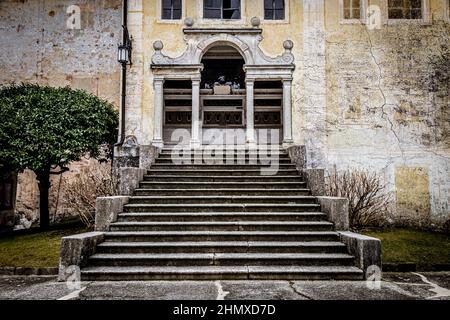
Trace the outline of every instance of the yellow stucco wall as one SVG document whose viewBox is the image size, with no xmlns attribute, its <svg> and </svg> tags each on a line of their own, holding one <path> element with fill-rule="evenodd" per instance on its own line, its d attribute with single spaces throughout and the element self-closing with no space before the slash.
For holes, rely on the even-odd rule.
<svg viewBox="0 0 450 320">
<path fill-rule="evenodd" d="M 429 92 L 417 78 L 426 78 L 430 66 L 425 64 L 448 35 L 449 27 L 445 20 L 445 0 L 428 0 L 431 24 L 409 23 L 392 24 L 383 22 L 380 29 L 368 30 L 364 25 L 340 23 L 339 0 L 325 0 L 324 15 L 324 38 L 325 48 L 324 77 L 324 107 L 321 114 L 311 116 L 315 111 L 315 87 L 309 88 L 304 69 L 311 67 L 305 57 L 304 46 L 304 9 L 302 0 L 289 0 L 286 22 L 262 21 L 263 39 L 260 46 L 266 55 L 275 56 L 282 54 L 282 42 L 288 38 L 294 42 L 293 52 L 296 66 L 293 76 L 292 110 L 293 114 L 293 136 L 295 144 L 306 144 L 310 150 L 318 146 L 311 154 L 322 160 L 316 164 L 326 168 L 335 165 L 339 168 L 360 167 L 378 172 L 383 176 L 392 191 L 399 190 L 398 209 L 414 207 L 417 212 L 433 212 L 441 215 L 448 211 L 447 180 L 441 181 L 442 172 L 448 173 L 448 162 L 441 156 L 450 154 L 449 146 L 445 139 L 447 127 L 445 117 L 436 118 L 425 110 L 441 109 L 445 116 L 445 98 L 435 99 L 440 94 Z M 140 125 L 141 143 L 150 144 L 153 133 L 153 77 L 150 69 L 151 59 L 154 52 L 152 45 L 155 40 L 162 40 L 164 44 L 163 54 L 175 58 L 185 52 L 186 44 L 183 38 L 183 20 L 176 22 L 159 21 L 160 11 L 158 1 L 142 0 L 142 65 L 137 66 L 142 72 L 142 98 L 139 103 L 142 117 Z M 183 19 L 190 16 L 195 22 L 194 27 L 251 27 L 250 19 L 255 16 L 262 17 L 263 1 L 243 0 L 241 21 L 224 21 L 202 20 L 202 0 L 184 0 Z M 395 169 L 403 166 L 426 167 L 428 183 L 422 179 L 421 187 L 407 193 L 403 184 L 412 173 Z M 369 0 L 368 5 L 379 5 L 382 11 L 382 19 L 386 19 L 385 0 Z M 425 198 L 439 193 L 433 202 L 426 202 Z M 415 200 L 420 193 L 424 197 L 419 205 Z"/>
<path fill-rule="evenodd" d="M 381 173 L 390 189 L 396 195 L 398 211 L 419 212 L 441 218 L 449 215 L 450 191 L 450 117 L 448 83 L 436 83 L 435 70 L 445 70 L 445 65 L 432 65 L 430 61 L 439 62 L 439 52 L 448 49 L 450 30 L 446 4 L 449 0 L 429 0 L 430 24 L 412 23 L 382 24 L 380 29 L 370 30 L 359 24 L 342 24 L 339 20 L 339 0 L 324 0 L 324 31 L 308 39 L 304 18 L 303 0 L 289 0 L 287 19 L 281 22 L 261 22 L 263 39 L 259 47 L 269 56 L 279 56 L 283 51 L 282 41 L 290 38 L 294 43 L 295 66 L 292 97 L 293 135 L 295 144 L 307 144 L 309 160 L 316 158 L 315 167 L 360 168 Z M 34 82 L 56 86 L 65 85 L 88 90 L 120 106 L 120 67 L 116 60 L 116 49 L 121 37 L 121 0 L 87 1 L 85 5 L 81 4 L 81 30 L 66 30 L 67 8 L 74 2 L 67 0 L 37 0 L 33 1 L 0 1 L 0 34 L 4 42 L 0 54 L 2 70 L 0 83 L 19 82 Z M 171 57 L 179 56 L 186 48 L 183 32 L 183 20 L 174 23 L 158 21 L 160 0 L 129 0 L 129 29 L 133 39 L 133 63 L 128 72 L 126 133 L 137 137 L 138 143 L 149 146 L 153 137 L 153 75 L 150 69 L 154 40 L 163 40 L 164 46 L 163 53 Z M 252 16 L 263 17 L 263 0 L 243 0 L 242 20 L 236 21 L 201 20 L 202 0 L 183 0 L 184 17 L 192 17 L 195 22 L 194 27 L 250 27 Z M 306 56 L 304 46 L 323 36 L 324 57 Z M 369 0 L 371 5 L 380 5 L 385 15 L 385 0 Z M 323 82 L 314 82 L 316 68 L 323 73 Z M 323 58 L 320 67 L 315 66 L 314 58 Z M 22 184 L 26 185 L 35 179 L 24 179 Z M 413 168 L 424 168 L 422 173 Z M 27 203 L 25 207 L 36 207 Z"/>
<path fill-rule="evenodd" d="M 430 214 L 430 205 L 429 182 L 428 169 L 421 167 L 398 167 L 395 174 L 396 182 L 396 187 L 397 213 L 405 218 L 414 219 L 418 217 L 426 221 Z"/>
<path fill-rule="evenodd" d="M 143 58 L 143 68 L 142 99 L 141 104 L 142 116 L 141 131 L 143 135 L 144 144 L 150 142 L 153 134 L 153 124 L 151 120 L 153 116 L 153 76 L 149 67 L 151 63 L 151 58 L 154 52 L 152 43 L 157 40 L 162 40 L 164 44 L 163 54 L 172 57 L 176 57 L 182 54 L 186 48 L 183 31 L 184 25 L 183 20 L 177 21 L 160 21 L 160 6 L 158 1 L 142 0 L 142 36 Z M 302 37 L 303 19 L 302 2 L 297 0 L 290 0 L 285 21 L 261 21 L 263 39 L 260 44 L 262 51 L 269 56 L 276 56 L 283 53 L 283 42 L 288 39 L 292 40 L 295 44 L 292 51 L 296 59 L 295 64 L 300 67 L 302 59 Z M 255 16 L 263 17 L 263 1 L 247 0 L 242 0 L 242 6 L 241 19 L 237 21 L 219 21 L 207 19 L 202 19 L 202 1 L 196 0 L 183 0 L 183 18 L 190 17 L 194 19 L 196 27 L 202 28 L 211 27 L 251 27 L 251 18 Z M 298 75 L 294 77 L 293 86 L 299 87 L 301 79 Z"/>
</svg>

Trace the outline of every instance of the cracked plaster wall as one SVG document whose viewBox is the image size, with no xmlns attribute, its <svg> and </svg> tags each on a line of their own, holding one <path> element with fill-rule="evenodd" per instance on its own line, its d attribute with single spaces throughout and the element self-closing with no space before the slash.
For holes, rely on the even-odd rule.
<svg viewBox="0 0 450 320">
<path fill-rule="evenodd" d="M 396 196 L 398 213 L 411 216 L 431 216 L 438 220 L 449 215 L 450 180 L 449 175 L 449 131 L 448 84 L 432 82 L 433 67 L 430 61 L 442 47 L 448 50 L 449 24 L 445 21 L 444 0 L 430 0 L 431 25 L 409 24 L 383 25 L 381 29 L 369 31 L 362 25 L 339 24 L 339 0 L 290 0 L 287 22 L 277 23 L 262 21 L 263 37 L 261 48 L 268 55 L 275 56 L 281 54 L 283 41 L 290 38 L 294 43 L 295 69 L 293 83 L 293 131 L 295 143 L 308 145 L 309 166 L 344 169 L 350 167 L 364 168 L 380 172 Z M 120 40 L 120 0 L 98 1 L 78 1 L 82 9 L 82 31 L 65 30 L 65 8 L 71 1 L 30 0 L 0 1 L 0 33 L 6 44 L 0 51 L 2 70 L 0 84 L 15 80 L 33 81 L 55 85 L 68 85 L 89 90 L 117 104 L 119 99 L 119 68 L 115 61 L 115 47 Z M 129 29 L 134 38 L 133 65 L 129 72 L 126 134 L 135 136 L 140 144 L 147 145 L 151 143 L 153 130 L 153 77 L 150 68 L 154 40 L 163 40 L 165 54 L 176 57 L 185 50 L 181 23 L 158 23 L 159 15 L 157 1 L 129 0 Z M 260 1 L 243 0 L 243 12 L 241 21 L 219 23 L 199 19 L 200 7 L 197 0 L 185 0 L 185 17 L 194 17 L 196 27 L 249 27 L 252 16 L 262 16 Z M 418 206 L 416 200 L 424 195 L 429 194 L 429 204 Z M 415 181 L 418 185 L 408 189 L 409 181 Z M 370 4 L 377 4 L 382 0 L 373 0 Z"/>
<path fill-rule="evenodd" d="M 441 221 L 449 218 L 450 182 L 450 136 L 449 84 L 448 80 L 449 64 L 448 57 L 450 28 L 448 22 L 444 21 L 444 1 L 432 0 L 430 5 L 432 24 L 406 23 L 391 25 L 383 25 L 381 29 L 369 30 L 363 25 L 339 25 L 337 1 L 328 1 L 326 7 L 326 81 L 327 93 L 326 134 L 327 138 L 326 161 L 328 168 L 334 165 L 339 169 L 350 168 L 364 168 L 380 172 L 395 196 L 398 215 L 408 220 L 418 218 L 426 220 L 429 216 L 436 221 Z M 447 72 L 447 80 L 435 76 L 436 67 Z M 447 60 L 440 58 L 443 51 L 447 52 Z"/>
<path fill-rule="evenodd" d="M 81 0 L 74 1 L 66 0 L 1 0 L 0 5 L 0 37 L 2 44 L 0 51 L 0 84 L 30 82 L 53 86 L 69 86 L 73 88 L 86 90 L 107 100 L 118 106 L 120 97 L 120 67 L 116 61 L 116 48 L 121 36 L 121 0 L 101 0 L 97 1 Z M 38 222 L 38 189 L 34 173 L 26 171 L 18 176 L 18 184 L 16 210 L 16 222 L 22 227 L 27 227 Z M 64 196 L 59 191 L 64 182 L 89 163 L 88 159 L 73 164 L 69 173 L 52 178 L 52 186 L 50 194 L 50 205 L 51 219 L 57 219 L 68 214 L 61 204 L 61 200 Z M 68 7 L 75 4 L 81 8 L 81 30 L 67 30 L 66 23 L 69 16 L 66 12 Z"/>
</svg>

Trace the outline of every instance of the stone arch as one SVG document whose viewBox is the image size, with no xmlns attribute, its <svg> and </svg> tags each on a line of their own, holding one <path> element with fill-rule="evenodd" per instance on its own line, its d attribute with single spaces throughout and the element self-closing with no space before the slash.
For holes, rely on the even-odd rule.
<svg viewBox="0 0 450 320">
<path fill-rule="evenodd" d="M 241 40 L 234 36 L 225 34 L 215 35 L 204 40 L 197 45 L 196 50 L 194 54 L 194 60 L 196 64 L 200 64 L 204 54 L 211 48 L 218 45 L 227 45 L 232 47 L 240 53 L 244 60 L 246 64 L 254 64 L 254 59 L 252 55 L 251 51 L 248 45 Z"/>
</svg>

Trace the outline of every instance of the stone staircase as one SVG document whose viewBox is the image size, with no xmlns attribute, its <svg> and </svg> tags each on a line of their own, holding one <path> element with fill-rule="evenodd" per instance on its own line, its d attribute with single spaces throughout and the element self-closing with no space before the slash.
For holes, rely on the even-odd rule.
<svg viewBox="0 0 450 320">
<path fill-rule="evenodd" d="M 87 267 L 81 270 L 82 280 L 192 280 L 243 279 L 363 279 L 363 272 L 354 266 L 354 257 L 348 254 L 345 244 L 339 241 L 339 236 L 313 196 L 285 150 L 279 149 L 279 171 L 274 175 L 260 175 L 265 159 L 259 159 L 256 165 L 254 153 L 233 153 L 231 157 L 235 160 L 233 164 L 173 164 L 171 157 L 171 148 L 165 148 L 160 154 L 129 202 L 105 235 L 105 241 L 97 246 L 96 253 L 89 258 Z"/>
</svg>

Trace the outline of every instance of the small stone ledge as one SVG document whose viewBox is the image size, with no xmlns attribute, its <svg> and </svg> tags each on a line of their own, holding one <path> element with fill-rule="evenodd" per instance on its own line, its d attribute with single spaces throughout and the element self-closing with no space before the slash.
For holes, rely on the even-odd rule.
<svg viewBox="0 0 450 320">
<path fill-rule="evenodd" d="M 119 169 L 119 176 L 118 180 L 119 194 L 123 196 L 131 196 L 137 187 L 138 189 L 140 181 L 142 181 L 147 170 L 134 167 L 125 167 Z"/>
<path fill-rule="evenodd" d="M 333 197 L 318 196 L 317 198 L 319 203 L 321 206 L 321 210 L 328 215 L 329 220 L 334 223 L 336 229 L 339 230 L 345 231 L 349 230 L 349 202 L 347 198 Z"/>
<path fill-rule="evenodd" d="M 146 170 L 150 169 L 152 164 L 156 162 L 155 161 L 158 157 L 161 151 L 161 149 L 152 145 L 142 145 L 140 146 L 139 155 L 139 168 L 142 168 Z"/>
<path fill-rule="evenodd" d="M 117 221 L 117 215 L 123 211 L 123 206 L 129 202 L 129 196 L 113 196 L 111 197 L 98 197 L 96 201 L 95 226 L 95 231 L 108 231 L 111 223 Z"/>
<path fill-rule="evenodd" d="M 363 270 L 366 279 L 374 270 L 369 270 L 371 272 L 367 272 L 369 267 L 374 266 L 378 267 L 380 272 L 379 276 L 381 279 L 381 242 L 379 239 L 355 233 L 347 231 L 343 232 L 339 232 L 340 237 L 341 241 L 346 244 L 350 254 L 356 257 L 355 258 L 356 267 L 357 267 Z"/>
<path fill-rule="evenodd" d="M 139 146 L 132 144 L 128 145 L 116 146 L 114 150 L 114 158 L 113 165 L 115 171 L 123 167 L 139 167 L 140 157 L 140 150 Z"/>
<path fill-rule="evenodd" d="M 121 168 L 130 167 L 147 169 L 148 170 L 155 161 L 159 154 L 161 149 L 152 145 L 138 145 L 135 139 L 131 139 L 131 142 L 120 146 L 116 146 L 114 150 L 114 170 L 118 170 Z"/>
<path fill-rule="evenodd" d="M 53 276 L 58 275 L 58 268 L 56 267 L 0 267 L 0 275 L 3 276 Z"/>
<path fill-rule="evenodd" d="M 311 190 L 312 195 L 317 196 L 323 196 L 325 193 L 325 186 L 324 169 L 303 169 L 302 171 L 303 177 L 304 177 L 306 181 L 308 186 Z"/>
<path fill-rule="evenodd" d="M 61 250 L 59 267 L 58 280 L 61 281 L 66 281 L 69 277 L 73 275 L 74 270 L 70 270 L 73 266 L 81 268 L 86 265 L 88 258 L 95 253 L 96 246 L 104 240 L 104 232 L 89 232 L 61 238 Z"/>
<path fill-rule="evenodd" d="M 287 151 L 291 159 L 296 166 L 297 170 L 301 171 L 305 169 L 306 165 L 306 146 L 295 145 L 287 148 Z"/>
</svg>

